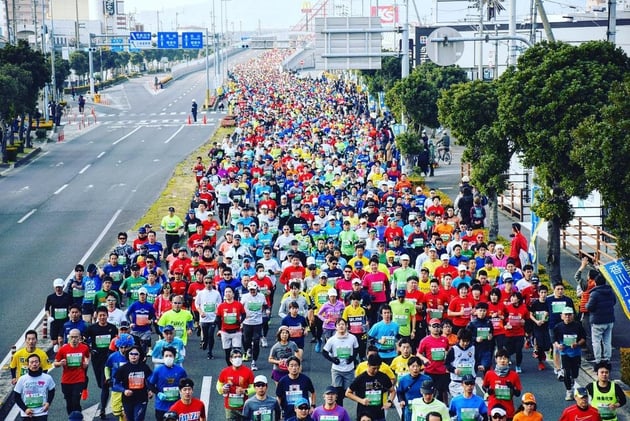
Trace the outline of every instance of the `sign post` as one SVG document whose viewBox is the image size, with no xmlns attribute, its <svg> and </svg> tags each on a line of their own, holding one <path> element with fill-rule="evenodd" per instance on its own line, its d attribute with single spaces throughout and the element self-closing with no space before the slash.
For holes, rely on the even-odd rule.
<svg viewBox="0 0 630 421">
<path fill-rule="evenodd" d="M 187 49 L 199 49 L 203 48 L 203 32 L 182 32 L 182 48 Z"/>
<path fill-rule="evenodd" d="M 151 37 L 151 32 L 130 32 L 129 38 L 130 48 L 137 49 L 148 49 L 152 48 Z"/>
<path fill-rule="evenodd" d="M 179 39 L 178 32 L 158 32 L 157 37 L 157 48 L 162 49 L 175 49 L 179 48 Z"/>
</svg>

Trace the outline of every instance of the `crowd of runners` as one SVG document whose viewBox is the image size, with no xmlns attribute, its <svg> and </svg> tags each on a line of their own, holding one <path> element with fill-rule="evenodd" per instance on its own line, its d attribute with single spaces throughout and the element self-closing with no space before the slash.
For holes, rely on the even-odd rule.
<svg viewBox="0 0 630 421">
<path fill-rule="evenodd" d="M 238 122 L 234 133 L 215 143 L 207 157 L 198 157 L 190 180 L 198 186 L 185 217 L 172 208 L 159 224 L 141 226 L 135 239 L 122 232 L 104 267 L 77 265 L 71 280 L 56 279 L 45 305 L 54 347 L 54 366 L 62 368 L 61 387 L 69 416 L 77 413 L 87 390 L 89 366 L 100 389 L 101 419 L 109 402 L 115 416 L 132 421 L 145 419 L 149 399 L 155 398 L 155 420 L 205 420 L 205 405 L 192 396 L 194 384 L 184 369 L 186 354 L 202 351 L 209 360 L 225 359 L 215 390 L 223 397 L 227 421 L 253 420 L 382 421 L 394 407 L 404 421 L 439 420 L 542 420 L 544 411 L 536 408 L 536 397 L 521 384 L 523 349 L 530 349 L 541 375 L 564 384 L 568 405 L 561 420 L 616 420 L 616 409 L 627 402 L 622 389 L 610 379 L 610 344 L 592 349 L 598 380 L 584 387 L 575 387 L 583 347 L 592 336 L 575 317 L 593 308 L 614 306 L 601 275 L 590 272 L 579 304 L 564 295 L 564 285 L 542 285 L 527 258 L 527 241 L 515 222 L 510 246 L 488 240 L 484 227 L 485 201 L 464 176 L 454 205 L 444 204 L 436 191 L 413 184 L 402 170 L 389 119 L 370 110 L 366 96 L 353 81 L 328 75 L 302 78 L 279 69 L 288 52 L 272 51 L 233 69 L 226 103 Z M 55 388 L 47 358 L 36 346 L 37 332 L 27 332 L 26 347 L 15 354 L 12 363 L 16 400 L 25 419 L 45 419 Z M 331 384 L 318 388 L 301 369 L 306 348 L 317 362 L 330 365 Z M 345 399 L 356 402 L 356 414 L 349 415 L 343 404 Z M 190 335 L 200 336 L 199 349 L 187 347 Z M 590 319 L 594 327 L 615 321 Z M 158 242 L 158 232 L 164 233 L 165 243 Z M 267 389 L 275 382 L 275 398 Z"/>
</svg>

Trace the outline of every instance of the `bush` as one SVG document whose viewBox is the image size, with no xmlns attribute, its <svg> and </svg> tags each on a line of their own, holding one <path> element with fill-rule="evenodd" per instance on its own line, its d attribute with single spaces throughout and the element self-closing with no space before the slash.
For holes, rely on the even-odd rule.
<svg viewBox="0 0 630 421">
<path fill-rule="evenodd" d="M 620 348 L 620 357 L 621 381 L 627 384 L 630 384 L 630 348 Z"/>
</svg>

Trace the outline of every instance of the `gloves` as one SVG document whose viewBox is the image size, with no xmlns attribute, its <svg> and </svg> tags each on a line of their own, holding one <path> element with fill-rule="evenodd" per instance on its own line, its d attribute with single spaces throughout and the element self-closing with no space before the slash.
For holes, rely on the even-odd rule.
<svg viewBox="0 0 630 421">
<path fill-rule="evenodd" d="M 158 398 L 158 399 L 162 400 L 166 400 L 166 395 L 162 392 L 158 392 L 157 396 Z"/>
<path fill-rule="evenodd" d="M 492 389 L 488 389 L 488 395 L 494 395 L 494 391 L 495 393 L 494 389 L 490 388 Z"/>
<path fill-rule="evenodd" d="M 354 358 L 352 357 L 350 357 L 346 359 L 346 362 L 349 364 L 353 364 L 354 362 Z"/>
<path fill-rule="evenodd" d="M 340 360 L 339 358 L 335 357 L 333 359 L 333 363 L 339 365 L 341 361 Z"/>
<path fill-rule="evenodd" d="M 507 383 L 506 381 L 506 385 L 510 390 L 512 392 L 514 391 L 514 387 L 513 382 L 512 384 L 509 380 Z"/>
</svg>

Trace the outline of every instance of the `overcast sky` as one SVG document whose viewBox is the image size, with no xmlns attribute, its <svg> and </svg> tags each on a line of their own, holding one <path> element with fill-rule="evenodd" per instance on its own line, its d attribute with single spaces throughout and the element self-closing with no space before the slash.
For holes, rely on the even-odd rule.
<svg viewBox="0 0 630 421">
<path fill-rule="evenodd" d="M 229 29 L 237 31 L 241 28 L 245 31 L 257 30 L 260 25 L 264 29 L 274 28 L 286 29 L 298 23 L 303 16 L 301 10 L 302 0 L 214 0 L 216 11 L 216 21 L 217 33 L 220 29 L 220 21 L 225 25 L 225 17 L 221 18 L 221 8 L 226 12 Z M 155 31 L 159 14 L 160 30 L 175 30 L 175 20 L 179 26 L 190 26 L 197 25 L 210 28 L 212 23 L 212 10 L 213 0 L 200 1 L 196 0 L 125 0 L 125 8 L 128 13 L 137 12 L 137 20 L 145 24 L 145 29 Z"/>
</svg>

